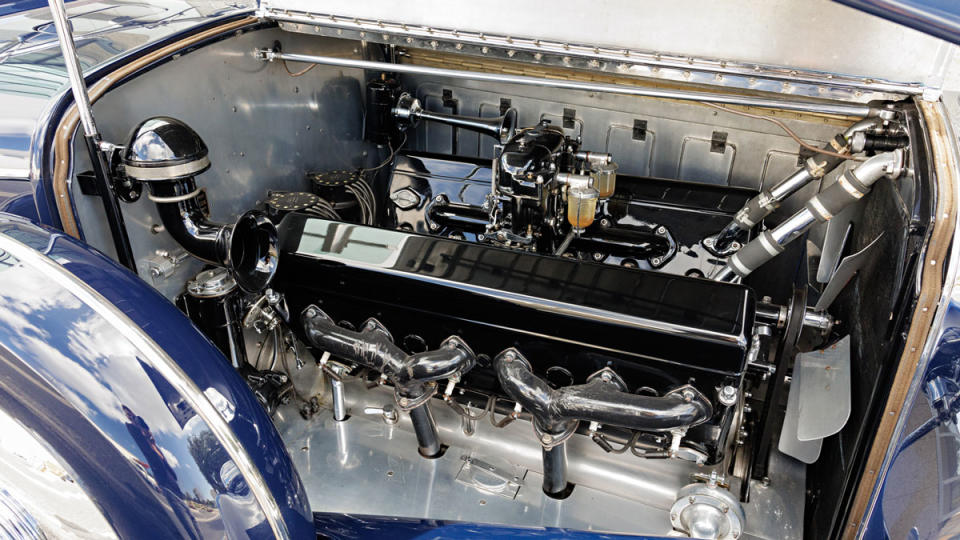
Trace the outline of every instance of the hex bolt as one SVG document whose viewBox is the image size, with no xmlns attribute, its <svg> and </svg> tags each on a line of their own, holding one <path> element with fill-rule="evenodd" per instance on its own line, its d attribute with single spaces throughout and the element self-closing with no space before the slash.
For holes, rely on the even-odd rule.
<svg viewBox="0 0 960 540">
<path fill-rule="evenodd" d="M 737 397 L 737 390 L 735 386 L 729 385 L 725 385 L 720 389 L 719 396 L 719 401 L 725 405 L 730 406 L 736 403 Z"/>
<path fill-rule="evenodd" d="M 306 312 L 306 316 L 309 318 L 313 318 L 317 315 L 317 311 L 314 307 L 309 307 Z"/>
<path fill-rule="evenodd" d="M 657 234 L 662 235 L 666 234 L 666 228 L 663 226 L 661 226 L 656 229 Z"/>
</svg>

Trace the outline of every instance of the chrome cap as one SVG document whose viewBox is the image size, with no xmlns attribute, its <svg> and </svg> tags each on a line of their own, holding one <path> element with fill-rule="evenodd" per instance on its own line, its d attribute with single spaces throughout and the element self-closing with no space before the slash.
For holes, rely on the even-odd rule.
<svg viewBox="0 0 960 540">
<path fill-rule="evenodd" d="M 179 120 L 168 117 L 153 117 L 142 122 L 132 131 L 123 154 L 123 163 L 126 176 L 139 181 L 162 181 L 182 179 L 202 173 L 210 167 L 208 148 L 196 132 Z"/>
</svg>

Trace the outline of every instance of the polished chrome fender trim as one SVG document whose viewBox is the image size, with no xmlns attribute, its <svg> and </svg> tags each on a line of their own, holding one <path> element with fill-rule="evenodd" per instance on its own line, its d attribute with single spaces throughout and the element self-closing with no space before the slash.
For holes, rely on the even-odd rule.
<svg viewBox="0 0 960 540">
<path fill-rule="evenodd" d="M 278 504 L 258 469 L 221 414 L 195 382 L 137 325 L 115 306 L 84 282 L 44 255 L 24 244 L 8 236 L 0 234 L 0 248 L 40 272 L 47 278 L 68 291 L 92 309 L 144 354 L 144 360 L 155 369 L 178 391 L 210 428 L 240 471 L 264 513 L 275 537 L 279 539 L 289 539 L 290 535 Z"/>
</svg>

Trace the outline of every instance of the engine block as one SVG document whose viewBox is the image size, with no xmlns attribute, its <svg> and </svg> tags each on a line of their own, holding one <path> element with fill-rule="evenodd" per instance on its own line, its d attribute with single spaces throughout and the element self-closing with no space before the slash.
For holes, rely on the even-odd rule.
<svg viewBox="0 0 960 540">
<path fill-rule="evenodd" d="M 392 332 L 394 341 L 410 354 L 437 347 L 451 334 L 462 338 L 477 354 L 478 366 L 467 374 L 463 383 L 468 387 L 503 395 L 489 360 L 511 346 L 531 362 L 534 371 L 559 386 L 581 383 L 598 370 L 611 367 L 625 382 L 629 391 L 663 395 L 683 385 L 693 385 L 711 401 L 716 412 L 714 421 L 697 428 L 703 448 L 717 450 L 727 409 L 719 402 L 718 389 L 730 385 L 737 387 L 744 372 L 755 302 L 751 289 L 739 285 L 560 258 L 397 231 L 391 231 L 292 214 L 282 223 L 282 262 L 275 286 L 284 290 L 294 314 L 313 302 L 345 327 L 359 327 L 364 320 L 373 316 Z"/>
</svg>

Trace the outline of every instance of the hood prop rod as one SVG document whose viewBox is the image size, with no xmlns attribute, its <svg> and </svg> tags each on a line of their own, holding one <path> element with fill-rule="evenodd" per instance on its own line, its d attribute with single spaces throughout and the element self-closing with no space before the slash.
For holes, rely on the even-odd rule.
<svg viewBox="0 0 960 540">
<path fill-rule="evenodd" d="M 71 28 L 63 1 L 59 0 L 47 0 L 52 14 L 72 91 L 84 132 L 84 138 L 93 168 L 95 184 L 102 201 L 116 252 L 118 261 L 132 271 L 137 272 L 136 265 L 127 231 L 116 195 L 113 189 L 114 182 L 103 150 L 113 146 L 104 143 L 94 121 L 90 100 L 79 62 Z"/>
</svg>

